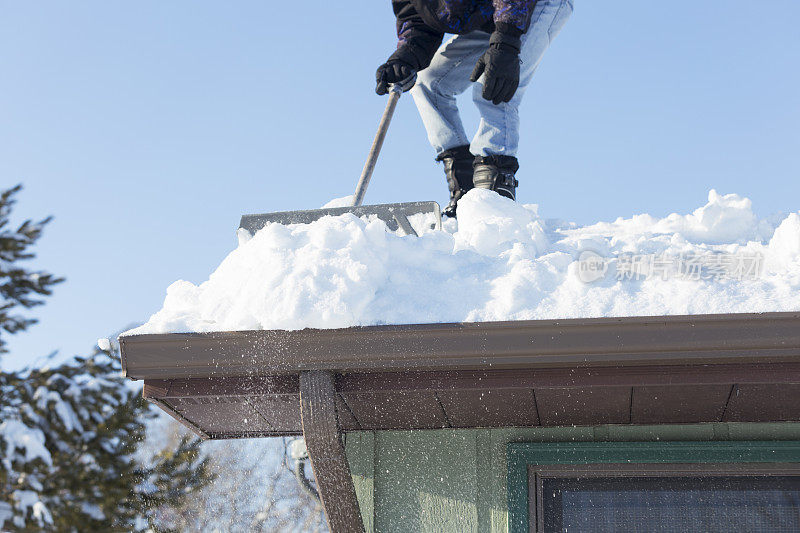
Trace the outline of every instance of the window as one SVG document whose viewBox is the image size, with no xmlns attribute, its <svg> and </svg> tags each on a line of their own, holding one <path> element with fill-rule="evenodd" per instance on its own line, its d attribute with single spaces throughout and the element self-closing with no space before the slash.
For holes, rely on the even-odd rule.
<svg viewBox="0 0 800 533">
<path fill-rule="evenodd" d="M 537 527 L 532 529 L 546 532 L 681 531 L 729 532 L 738 531 L 779 533 L 800 531 L 800 476 L 773 475 L 762 472 L 751 475 L 691 475 L 691 468 L 678 475 L 673 472 L 651 472 L 643 464 L 640 471 L 617 475 L 600 475 L 596 472 L 534 475 L 530 493 L 537 508 L 531 514 L 536 517 Z"/>
<path fill-rule="evenodd" d="M 511 531 L 558 532 L 655 531 L 700 531 L 717 532 L 740 531 L 764 532 L 800 531 L 800 443 L 791 442 L 627 443 L 509 443 L 508 491 Z"/>
</svg>

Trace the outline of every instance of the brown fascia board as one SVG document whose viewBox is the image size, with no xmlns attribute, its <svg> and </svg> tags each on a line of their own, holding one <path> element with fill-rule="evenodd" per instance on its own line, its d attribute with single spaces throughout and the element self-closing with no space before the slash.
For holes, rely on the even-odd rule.
<svg viewBox="0 0 800 533">
<path fill-rule="evenodd" d="M 229 377 L 288 374 L 309 370 L 330 370 L 338 373 L 443 370 L 476 370 L 550 367 L 792 362 L 800 361 L 800 313 L 764 313 L 579 319 L 375 326 L 338 329 L 272 330 L 123 336 L 120 341 L 124 374 L 132 379 L 155 379 Z"/>
</svg>

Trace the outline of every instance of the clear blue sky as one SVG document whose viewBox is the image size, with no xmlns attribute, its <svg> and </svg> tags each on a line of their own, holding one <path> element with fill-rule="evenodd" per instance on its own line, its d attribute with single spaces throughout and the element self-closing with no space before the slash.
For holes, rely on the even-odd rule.
<svg viewBox="0 0 800 533">
<path fill-rule="evenodd" d="M 0 187 L 23 183 L 17 217 L 56 216 L 38 250 L 37 265 L 67 278 L 46 306 L 35 311 L 42 323 L 12 340 L 7 366 L 19 366 L 57 349 L 65 355 L 87 352 L 96 339 L 143 320 L 160 307 L 167 285 L 179 278 L 202 282 L 235 244 L 234 230 L 242 213 L 312 208 L 352 192 L 385 101 L 374 94 L 374 70 L 395 48 L 393 18 L 389 1 L 317 2 L 276 6 L 276 2 L 143 1 L 0 1 Z M 750 196 L 759 215 L 800 210 L 800 4 L 797 0 L 670 2 L 576 0 L 575 13 L 545 58 L 523 104 L 519 200 L 540 205 L 542 216 L 586 223 L 646 212 L 656 215 L 689 211 L 703 203 L 709 188 Z M 433 199 L 446 203 L 446 187 L 410 98 L 402 98 L 366 200 L 371 203 Z M 465 123 L 475 126 L 477 120 L 469 98 L 463 100 Z"/>
</svg>

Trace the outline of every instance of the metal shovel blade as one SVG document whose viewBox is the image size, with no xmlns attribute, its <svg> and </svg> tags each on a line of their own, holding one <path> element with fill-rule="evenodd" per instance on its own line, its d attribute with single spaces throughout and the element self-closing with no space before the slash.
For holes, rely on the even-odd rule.
<svg viewBox="0 0 800 533">
<path fill-rule="evenodd" d="M 441 212 L 438 203 L 432 201 L 422 202 L 383 204 L 365 206 L 361 205 L 373 172 L 394 112 L 402 93 L 414 85 L 416 74 L 406 80 L 392 85 L 389 92 L 389 97 L 376 134 L 353 196 L 352 206 L 301 211 L 280 212 L 255 215 L 243 215 L 239 226 L 253 235 L 269 223 L 279 223 L 283 225 L 296 224 L 307 224 L 328 216 L 337 216 L 351 213 L 360 218 L 376 217 L 384 222 L 389 230 L 402 236 L 407 235 L 417 236 L 421 233 L 432 229 L 440 230 L 442 225 Z"/>
<path fill-rule="evenodd" d="M 389 230 L 401 236 L 408 235 L 416 235 L 429 230 L 440 230 L 442 222 L 440 206 L 434 201 L 385 204 L 319 209 L 300 211 L 277 212 L 262 214 L 244 215 L 241 219 L 240 228 L 247 231 L 252 235 L 269 223 L 292 224 L 308 224 L 327 216 L 337 216 L 351 213 L 360 218 L 376 217 L 384 222 Z"/>
</svg>

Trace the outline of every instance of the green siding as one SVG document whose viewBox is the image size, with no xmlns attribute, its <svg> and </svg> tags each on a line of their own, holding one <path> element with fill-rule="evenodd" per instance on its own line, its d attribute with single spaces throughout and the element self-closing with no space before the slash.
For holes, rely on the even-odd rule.
<svg viewBox="0 0 800 533">
<path fill-rule="evenodd" d="M 715 423 L 707 424 L 668 426 L 611 426 L 585 427 L 353 432 L 347 434 L 345 444 L 367 532 L 504 532 L 508 532 L 507 451 L 508 443 L 582 442 L 758 441 L 800 440 L 800 423 L 747 424 L 743 423 Z"/>
<path fill-rule="evenodd" d="M 383 532 L 432 531 L 477 531 L 477 509 L 476 444 L 475 435 L 463 432 L 451 431 L 445 434 L 424 432 L 417 432 L 408 438 L 400 438 L 395 433 L 377 433 L 375 447 L 376 463 L 374 530 Z M 444 441 L 448 446 L 441 446 Z"/>
<path fill-rule="evenodd" d="M 374 531 L 374 486 L 375 474 L 374 470 L 375 438 L 373 432 L 360 432 L 346 435 L 347 458 L 350 465 L 351 473 L 358 496 L 360 509 L 366 532 Z"/>
</svg>

